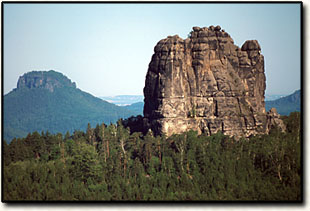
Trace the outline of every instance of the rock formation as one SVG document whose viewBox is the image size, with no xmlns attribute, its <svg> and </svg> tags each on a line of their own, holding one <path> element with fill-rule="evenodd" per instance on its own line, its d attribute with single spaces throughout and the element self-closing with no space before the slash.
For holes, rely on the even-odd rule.
<svg viewBox="0 0 310 211">
<path fill-rule="evenodd" d="M 235 45 L 233 40 L 228 33 L 222 30 L 220 26 L 201 27 L 194 27 L 188 38 L 184 40 L 177 35 L 168 37 L 159 41 L 154 49 L 154 53 L 147 72 L 144 91 L 144 118 L 145 126 L 152 129 L 157 134 L 165 134 L 169 136 L 175 133 L 180 133 L 191 129 L 211 135 L 221 130 L 224 134 L 238 138 L 257 134 L 268 133 L 272 125 L 281 122 L 277 115 L 274 111 L 267 115 L 265 108 L 264 94 L 265 90 L 264 58 L 259 43 L 255 40 L 249 40 L 244 43 L 241 48 Z"/>
<path fill-rule="evenodd" d="M 30 89 L 35 88 L 43 88 L 48 90 L 53 93 L 55 87 L 56 88 L 67 87 L 71 87 L 76 88 L 76 84 L 66 77 L 62 74 L 58 72 L 51 70 L 47 72 L 45 71 L 31 71 L 33 72 L 26 73 L 22 76 L 20 76 L 17 85 L 17 89 L 21 89 L 26 88 Z"/>
<path fill-rule="evenodd" d="M 271 108 L 270 111 L 267 112 L 267 126 L 268 132 L 271 128 L 275 127 L 279 127 L 283 132 L 286 128 L 286 127 L 282 120 L 280 118 L 280 114 L 278 114 L 276 108 Z"/>
</svg>

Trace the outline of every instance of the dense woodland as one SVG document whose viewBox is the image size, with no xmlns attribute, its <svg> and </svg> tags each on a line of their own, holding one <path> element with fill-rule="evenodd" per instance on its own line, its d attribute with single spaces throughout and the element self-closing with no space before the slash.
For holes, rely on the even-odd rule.
<svg viewBox="0 0 310 211">
<path fill-rule="evenodd" d="M 302 200 L 301 183 L 302 168 L 301 163 L 301 148 L 300 113 L 295 111 L 288 116 L 282 117 L 287 125 L 287 133 L 281 133 L 275 127 L 269 135 L 254 136 L 249 139 L 235 140 L 220 133 L 211 136 L 199 135 L 193 130 L 179 135 L 174 135 L 168 138 L 163 136 L 154 137 L 150 131 L 145 134 L 130 126 L 134 118 L 125 121 L 119 120 L 116 125 L 112 124 L 108 125 L 102 124 L 93 128 L 89 125 L 85 132 L 76 130 L 73 134 L 51 134 L 47 132 L 35 132 L 24 138 L 13 139 L 9 145 L 4 142 L 3 153 L 4 164 L 3 171 L 3 197 L 4 201 L 25 200 L 63 200 L 67 201 L 84 200 L 120 200 L 125 201 L 140 200 L 208 200 L 259 200 L 270 201 L 287 200 L 298 201 Z"/>
</svg>

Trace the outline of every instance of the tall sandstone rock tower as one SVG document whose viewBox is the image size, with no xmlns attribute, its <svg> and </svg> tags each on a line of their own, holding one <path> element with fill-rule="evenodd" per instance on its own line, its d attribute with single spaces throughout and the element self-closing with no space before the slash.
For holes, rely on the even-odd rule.
<svg viewBox="0 0 310 211">
<path fill-rule="evenodd" d="M 241 48 L 235 45 L 233 40 L 228 33 L 222 30 L 220 26 L 201 27 L 194 27 L 188 38 L 184 40 L 177 35 L 168 37 L 159 41 L 155 47 L 146 77 L 144 92 L 145 99 L 144 112 L 144 122 L 145 126 L 152 129 L 156 134 L 165 134 L 169 136 L 175 133 L 180 133 L 191 129 L 210 135 L 222 131 L 225 135 L 234 136 L 238 138 L 257 134 L 268 133 L 271 127 L 276 124 L 283 130 L 286 130 L 283 123 L 274 109 L 266 114 L 264 97 L 265 89 L 264 58 L 259 43 L 255 40 L 246 41 Z"/>
</svg>

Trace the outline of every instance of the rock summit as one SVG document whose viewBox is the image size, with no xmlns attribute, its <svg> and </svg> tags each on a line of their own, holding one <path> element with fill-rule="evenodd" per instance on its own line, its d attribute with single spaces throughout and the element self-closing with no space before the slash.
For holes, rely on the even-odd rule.
<svg viewBox="0 0 310 211">
<path fill-rule="evenodd" d="M 51 70 L 49 71 L 34 71 L 26 73 L 22 76 L 20 76 L 17 85 L 17 89 L 22 89 L 26 88 L 28 89 L 41 88 L 46 89 L 51 92 L 54 92 L 55 87 L 56 88 L 69 87 L 76 88 L 76 84 L 69 79 L 61 73 Z"/>
<path fill-rule="evenodd" d="M 194 27 L 188 38 L 184 40 L 177 35 L 168 37 L 159 41 L 156 46 L 147 72 L 144 90 L 144 126 L 153 130 L 155 134 L 165 134 L 169 136 L 175 133 L 181 133 L 191 129 L 211 135 L 220 131 L 224 134 L 238 138 L 267 133 L 276 123 L 284 131 L 285 127 L 275 110 L 265 112 L 265 100 L 264 95 L 266 90 L 264 67 L 264 57 L 261 53 L 261 47 L 257 40 L 249 40 L 244 43 L 241 48 L 235 45 L 230 35 L 218 26 L 209 27 Z"/>
</svg>

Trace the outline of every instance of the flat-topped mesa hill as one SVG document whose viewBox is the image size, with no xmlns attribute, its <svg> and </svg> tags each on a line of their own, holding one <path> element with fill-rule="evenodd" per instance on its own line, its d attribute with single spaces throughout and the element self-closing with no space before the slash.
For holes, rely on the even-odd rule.
<svg viewBox="0 0 310 211">
<path fill-rule="evenodd" d="M 113 104 L 96 97 L 75 87 L 77 85 L 62 73 L 51 70 L 49 71 L 32 71 L 20 76 L 17 84 L 17 88 L 3 96 L 3 137 L 9 143 L 14 137 L 26 137 L 28 133 L 46 131 L 54 134 L 60 133 L 65 134 L 68 130 L 71 134 L 75 131 L 86 129 L 89 123 L 93 128 L 98 124 L 103 124 L 116 123 L 120 118 L 124 119 L 139 113 Z"/>
<path fill-rule="evenodd" d="M 35 88 L 44 88 L 50 91 L 51 92 L 53 92 L 55 87 L 56 88 L 69 87 L 76 88 L 76 84 L 62 74 L 53 70 L 49 70 L 51 71 L 34 71 L 27 73 L 26 73 L 22 76 L 20 76 L 17 85 L 17 89 L 21 89 L 26 88 L 30 89 Z"/>
<path fill-rule="evenodd" d="M 211 27 L 194 27 L 188 38 L 184 40 L 177 35 L 168 37 L 159 41 L 154 49 L 154 53 L 147 72 L 144 90 L 145 101 L 144 110 L 144 121 L 145 127 L 150 128 L 157 134 L 165 134 L 169 136 L 175 133 L 180 133 L 191 129 L 211 135 L 220 131 L 227 135 L 238 138 L 258 134 L 268 133 L 275 124 L 284 132 L 285 126 L 274 108 L 266 114 L 264 95 L 266 87 L 264 69 L 264 60 L 259 43 L 255 40 L 249 40 L 244 43 L 241 48 L 235 45 L 233 40 L 228 33 L 222 30 L 220 26 Z"/>
</svg>

